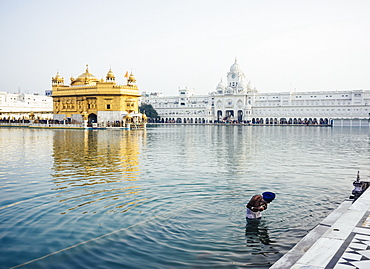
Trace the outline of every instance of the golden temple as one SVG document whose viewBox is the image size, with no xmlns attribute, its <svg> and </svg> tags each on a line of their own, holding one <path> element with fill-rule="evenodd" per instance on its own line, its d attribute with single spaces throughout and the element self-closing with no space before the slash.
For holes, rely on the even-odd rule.
<svg viewBox="0 0 370 269">
<path fill-rule="evenodd" d="M 66 120 L 74 122 L 85 122 L 89 126 L 96 124 L 104 127 L 118 123 L 125 124 L 126 122 L 139 123 L 145 119 L 145 115 L 139 114 L 138 100 L 140 96 L 135 77 L 132 73 L 129 75 L 126 71 L 126 85 L 118 85 L 114 74 L 110 68 L 107 74 L 105 80 L 96 78 L 90 71 L 87 64 L 85 72 L 76 78 L 70 77 L 70 85 L 64 85 L 64 78 L 60 76 L 58 71 L 55 77 L 52 77 L 52 92 L 54 120 Z"/>
</svg>

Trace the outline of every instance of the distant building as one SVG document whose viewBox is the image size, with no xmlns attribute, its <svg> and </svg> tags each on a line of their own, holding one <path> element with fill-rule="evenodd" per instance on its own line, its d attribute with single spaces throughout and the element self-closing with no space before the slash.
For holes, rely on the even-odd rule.
<svg viewBox="0 0 370 269">
<path fill-rule="evenodd" d="M 64 85 L 64 79 L 58 73 L 52 79 L 52 92 L 54 119 L 81 122 L 88 119 L 88 124 L 97 123 L 105 125 L 111 122 L 119 122 L 129 120 L 140 121 L 143 117 L 138 111 L 138 106 L 139 90 L 136 84 L 136 80 L 133 74 L 126 73 L 127 82 L 126 85 L 118 85 L 115 80 L 115 74 L 109 69 L 105 79 L 97 79 L 94 75 L 90 73 L 86 64 L 86 71 L 75 79 L 73 76 L 70 80 L 70 85 Z"/>
<path fill-rule="evenodd" d="M 18 93 L 14 93 L 0 92 L 0 120 L 20 120 L 25 119 L 27 120 L 31 118 L 40 119 L 51 119 L 53 116 L 53 103 L 51 97 L 36 94 Z"/>
<path fill-rule="evenodd" d="M 295 92 L 261 93 L 247 79 L 236 60 L 226 75 L 226 84 L 221 80 L 214 91 L 206 95 L 195 95 L 193 90 L 179 89 L 179 96 L 164 96 L 159 93 L 143 93 L 141 102 L 152 105 L 164 122 L 193 123 L 238 122 L 257 124 L 316 124 L 353 125 L 369 125 L 368 121 L 370 117 L 370 90 L 350 90 L 328 91 Z"/>
<path fill-rule="evenodd" d="M 212 101 L 209 95 L 195 95 L 193 90 L 186 88 L 178 90 L 178 96 L 164 96 L 160 93 L 151 93 L 143 92 L 141 101 L 144 103 L 151 104 L 161 118 L 166 122 L 189 123 L 207 123 L 213 121 L 214 117 L 213 114 Z"/>
</svg>

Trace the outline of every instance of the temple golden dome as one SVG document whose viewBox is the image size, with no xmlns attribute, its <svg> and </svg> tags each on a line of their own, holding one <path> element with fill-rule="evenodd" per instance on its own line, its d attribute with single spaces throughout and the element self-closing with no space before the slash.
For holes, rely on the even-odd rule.
<svg viewBox="0 0 370 269">
<path fill-rule="evenodd" d="M 52 77 L 52 84 L 63 84 L 64 82 L 64 78 L 60 76 L 58 70 L 57 73 L 55 77 Z"/>
<path fill-rule="evenodd" d="M 132 82 L 136 82 L 136 80 L 135 76 L 131 73 L 128 79 L 128 81 Z"/>
<path fill-rule="evenodd" d="M 100 81 L 100 80 L 96 78 L 93 74 L 90 73 L 88 69 L 88 65 L 86 65 L 86 69 L 85 73 L 82 74 L 72 81 L 72 78 L 71 81 L 71 85 L 82 85 L 97 84 L 95 83 Z"/>
<path fill-rule="evenodd" d="M 107 74 L 106 76 L 106 80 L 108 81 L 112 81 L 113 80 L 114 81 L 115 80 L 115 76 L 111 69 L 110 69 Z"/>
</svg>

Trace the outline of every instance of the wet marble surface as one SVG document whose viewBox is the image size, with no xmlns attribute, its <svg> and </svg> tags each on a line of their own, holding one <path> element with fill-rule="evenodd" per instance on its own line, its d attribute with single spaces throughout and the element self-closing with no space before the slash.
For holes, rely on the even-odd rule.
<svg viewBox="0 0 370 269">
<path fill-rule="evenodd" d="M 345 201 L 331 214 L 316 227 L 289 252 L 274 264 L 271 268 L 277 269 L 278 268 L 314 268 L 318 269 L 331 268 L 339 269 L 352 268 L 370 268 L 370 192 L 368 189 L 359 199 L 353 203 L 349 200 Z"/>
</svg>

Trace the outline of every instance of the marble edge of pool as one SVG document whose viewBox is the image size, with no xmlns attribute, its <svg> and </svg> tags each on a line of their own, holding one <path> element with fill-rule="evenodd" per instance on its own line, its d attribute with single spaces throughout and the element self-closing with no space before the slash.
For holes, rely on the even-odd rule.
<svg viewBox="0 0 370 269">
<path fill-rule="evenodd" d="M 362 223 L 366 223 L 366 217 L 370 218 L 369 214 L 370 208 L 370 190 L 366 190 L 354 203 L 352 199 L 346 199 L 322 221 L 317 225 L 289 251 L 271 266 L 272 269 L 299 268 L 334 268 L 338 261 L 340 259 L 351 240 L 358 231 Z M 369 229 L 370 235 L 370 227 L 364 227 Z"/>
</svg>

